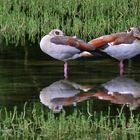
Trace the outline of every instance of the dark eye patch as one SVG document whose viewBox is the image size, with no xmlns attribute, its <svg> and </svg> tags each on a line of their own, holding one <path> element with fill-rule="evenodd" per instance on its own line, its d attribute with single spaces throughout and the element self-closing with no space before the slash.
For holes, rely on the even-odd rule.
<svg viewBox="0 0 140 140">
<path fill-rule="evenodd" d="M 128 31 L 129 32 L 132 30 L 129 28 Z"/>
<path fill-rule="evenodd" d="M 60 34 L 59 31 L 55 31 L 55 34 L 58 35 Z"/>
</svg>

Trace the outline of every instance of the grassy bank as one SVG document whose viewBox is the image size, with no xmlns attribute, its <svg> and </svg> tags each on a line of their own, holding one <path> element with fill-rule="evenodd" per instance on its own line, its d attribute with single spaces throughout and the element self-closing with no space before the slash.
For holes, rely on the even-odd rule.
<svg viewBox="0 0 140 140">
<path fill-rule="evenodd" d="M 11 42 L 17 44 L 19 43 L 24 44 L 26 39 L 30 40 L 32 42 L 37 42 L 40 40 L 41 36 L 47 33 L 54 28 L 60 28 L 65 32 L 70 35 L 77 35 L 86 40 L 89 40 L 94 37 L 113 32 L 124 30 L 126 30 L 128 26 L 140 26 L 140 15 L 139 17 L 140 9 L 140 1 L 136 0 L 130 1 L 132 0 L 72 0 L 68 1 L 64 0 L 22 0 L 1 0 L 0 5 L 0 16 L 1 14 L 0 27 L 1 27 L 0 32 L 1 37 L 6 40 L 7 43 Z"/>
<path fill-rule="evenodd" d="M 24 107 L 23 111 L 19 113 L 17 109 L 15 107 L 14 110 L 10 112 L 5 109 L 1 109 L 0 114 L 0 138 L 5 140 L 10 139 L 39 139 L 47 139 L 51 140 L 57 139 L 62 140 L 81 139 L 85 140 L 90 139 L 109 140 L 120 140 L 133 139 L 138 140 L 140 137 L 140 127 L 139 116 L 135 116 L 135 117 L 131 114 L 129 119 L 126 122 L 126 119 L 123 114 L 123 113 L 120 112 L 118 116 L 112 117 L 109 114 L 104 116 L 100 113 L 100 115 L 96 113 L 95 113 L 91 116 L 86 116 L 81 113 L 77 111 L 74 111 L 71 115 L 67 115 L 64 111 L 61 114 L 57 115 L 53 114 L 52 112 L 48 112 L 41 107 L 37 106 L 34 106 L 32 110 L 30 111 Z"/>
</svg>

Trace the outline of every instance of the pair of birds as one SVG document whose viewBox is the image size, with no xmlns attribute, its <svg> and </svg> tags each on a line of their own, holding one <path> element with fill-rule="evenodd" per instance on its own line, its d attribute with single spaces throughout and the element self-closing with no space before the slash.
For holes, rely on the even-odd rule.
<svg viewBox="0 0 140 140">
<path fill-rule="evenodd" d="M 127 30 L 128 31 L 115 33 L 109 35 L 105 35 L 90 41 L 88 43 L 82 40 L 75 37 L 67 36 L 60 30 L 59 29 L 55 29 L 50 32 L 41 39 L 40 43 L 40 47 L 43 52 L 49 55 L 54 58 L 65 62 L 64 65 L 64 76 L 66 80 L 67 78 L 67 61 L 69 60 L 76 59 L 82 57 L 88 57 L 93 56 L 97 54 L 97 50 L 104 52 L 120 61 L 120 75 L 122 75 L 124 71 L 124 69 L 123 60 L 132 58 L 133 57 L 139 54 L 140 54 L 140 33 L 138 29 L 134 27 L 132 27 Z"/>
</svg>

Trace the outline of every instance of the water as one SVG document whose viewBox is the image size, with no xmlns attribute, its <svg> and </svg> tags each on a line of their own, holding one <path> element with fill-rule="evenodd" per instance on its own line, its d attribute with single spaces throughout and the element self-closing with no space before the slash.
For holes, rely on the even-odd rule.
<svg viewBox="0 0 140 140">
<path fill-rule="evenodd" d="M 63 62 L 54 59 L 49 57 L 41 52 L 38 45 L 25 47 L 14 47 L 1 45 L 0 68 L 0 106 L 5 107 L 9 109 L 16 106 L 21 110 L 26 102 L 29 109 L 32 108 L 33 104 L 35 103 L 40 105 L 46 109 L 55 112 L 61 112 L 62 108 L 66 110 L 66 112 L 71 113 L 73 109 L 77 109 L 81 110 L 85 112 L 91 113 L 95 111 L 107 111 L 109 107 L 115 115 L 117 113 L 117 109 L 123 106 L 125 111 L 134 110 L 137 114 L 140 110 L 140 71 L 139 56 L 133 58 L 131 62 L 125 61 L 126 68 L 126 72 L 123 77 L 119 77 L 118 63 L 119 62 L 109 57 L 105 57 L 85 59 L 74 60 L 69 62 L 69 66 L 68 79 L 64 81 L 63 72 Z"/>
</svg>

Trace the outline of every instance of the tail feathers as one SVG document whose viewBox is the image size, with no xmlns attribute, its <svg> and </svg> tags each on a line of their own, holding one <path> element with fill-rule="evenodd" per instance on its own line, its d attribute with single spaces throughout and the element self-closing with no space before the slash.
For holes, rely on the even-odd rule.
<svg viewBox="0 0 140 140">
<path fill-rule="evenodd" d="M 101 48 L 97 48 L 94 50 L 90 51 L 91 54 L 95 56 L 100 57 L 103 55 L 104 55 L 104 54 L 103 50 L 110 46 L 110 44 L 108 43 L 106 44 L 99 47 Z"/>
<path fill-rule="evenodd" d="M 102 55 L 100 50 L 94 50 L 89 52 L 94 56 L 101 57 Z"/>
<path fill-rule="evenodd" d="M 108 42 L 107 44 L 100 46 L 100 50 L 103 50 L 110 46 L 110 44 Z"/>
<path fill-rule="evenodd" d="M 92 57 L 95 56 L 91 53 L 87 51 L 82 51 L 79 56 L 80 57 Z"/>
</svg>

